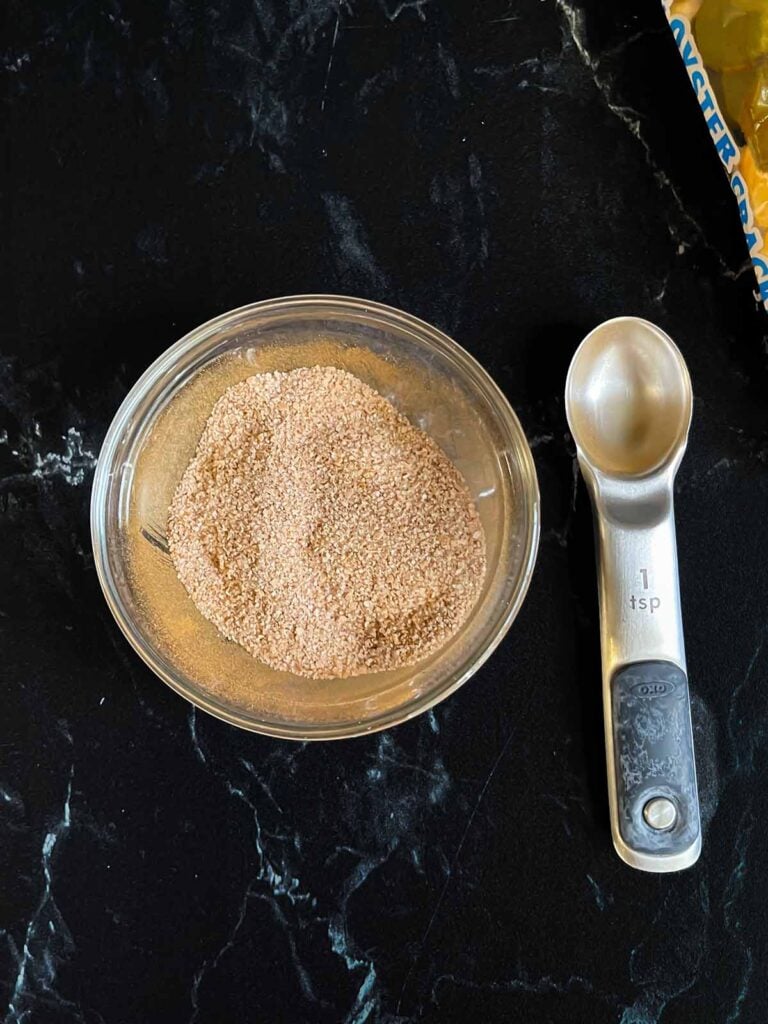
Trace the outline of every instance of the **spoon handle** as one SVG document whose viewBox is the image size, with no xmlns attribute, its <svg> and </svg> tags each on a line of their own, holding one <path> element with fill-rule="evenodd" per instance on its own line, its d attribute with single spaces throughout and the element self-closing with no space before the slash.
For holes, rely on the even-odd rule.
<svg viewBox="0 0 768 1024">
<path fill-rule="evenodd" d="M 633 865 L 655 871 L 674 870 L 695 861 L 700 848 L 700 825 L 687 675 L 676 664 L 662 661 L 645 661 L 629 665 L 614 673 L 611 685 L 611 710 L 614 756 L 611 768 L 615 774 L 617 827 L 622 842 L 633 858 L 642 857 L 644 862 Z"/>
<path fill-rule="evenodd" d="M 668 872 L 690 866 L 698 857 L 701 846 L 700 818 L 680 604 L 671 476 L 659 482 L 646 503 L 624 502 L 598 486 L 591 489 L 597 521 L 605 731 L 612 832 L 617 853 L 630 865 L 645 871 Z"/>
</svg>

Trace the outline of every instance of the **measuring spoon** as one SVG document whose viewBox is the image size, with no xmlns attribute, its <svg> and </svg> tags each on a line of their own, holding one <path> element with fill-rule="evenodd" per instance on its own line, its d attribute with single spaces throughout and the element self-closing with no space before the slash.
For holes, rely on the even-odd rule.
<svg viewBox="0 0 768 1024">
<path fill-rule="evenodd" d="M 701 847 L 701 830 L 680 602 L 673 502 L 674 479 L 685 449 L 692 411 L 691 381 L 683 357 L 671 339 L 655 325 L 636 317 L 620 317 L 601 324 L 582 341 L 572 360 L 566 383 L 566 415 L 577 449 L 579 463 L 590 492 L 596 522 L 605 734 L 612 837 L 618 854 L 627 864 L 645 871 L 665 872 L 683 869 L 697 861 Z"/>
</svg>

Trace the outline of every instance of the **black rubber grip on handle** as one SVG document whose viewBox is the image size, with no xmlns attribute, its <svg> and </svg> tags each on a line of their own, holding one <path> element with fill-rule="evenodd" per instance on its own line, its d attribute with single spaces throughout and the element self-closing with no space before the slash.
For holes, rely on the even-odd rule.
<svg viewBox="0 0 768 1024">
<path fill-rule="evenodd" d="M 690 848 L 700 835 L 700 820 L 687 675 L 676 664 L 663 661 L 648 661 L 629 665 L 615 672 L 611 686 L 614 754 L 619 832 L 627 846 L 640 853 L 662 856 L 680 853 Z M 673 801 L 677 813 L 674 825 L 667 830 L 656 830 L 646 822 L 643 812 L 646 805 L 657 796 Z"/>
</svg>

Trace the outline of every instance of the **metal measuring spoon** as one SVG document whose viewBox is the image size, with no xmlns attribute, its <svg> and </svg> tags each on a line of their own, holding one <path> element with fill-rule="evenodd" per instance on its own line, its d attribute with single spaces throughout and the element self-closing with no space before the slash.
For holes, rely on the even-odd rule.
<svg viewBox="0 0 768 1024">
<path fill-rule="evenodd" d="M 573 357 L 566 383 L 566 414 L 577 447 L 579 463 L 590 492 L 596 521 L 605 730 L 612 837 L 618 854 L 629 865 L 646 871 L 665 872 L 683 869 L 697 861 L 702 843 L 680 602 L 673 502 L 674 478 L 685 449 L 692 411 L 690 376 L 681 354 L 670 338 L 653 324 L 635 317 L 620 317 L 601 324 L 584 339 Z"/>
</svg>

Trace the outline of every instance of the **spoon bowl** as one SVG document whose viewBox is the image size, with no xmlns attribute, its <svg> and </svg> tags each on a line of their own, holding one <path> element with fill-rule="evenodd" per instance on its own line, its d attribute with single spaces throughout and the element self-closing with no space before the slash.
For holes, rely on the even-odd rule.
<svg viewBox="0 0 768 1024">
<path fill-rule="evenodd" d="M 692 414 L 692 392 L 689 373 L 678 349 L 665 334 L 649 322 L 633 317 L 621 317 L 603 323 L 584 338 L 573 359 L 566 384 L 566 410 L 573 437 L 584 456 L 595 469 L 609 476 L 640 477 L 653 473 L 672 460 L 685 444 Z"/>
</svg>

